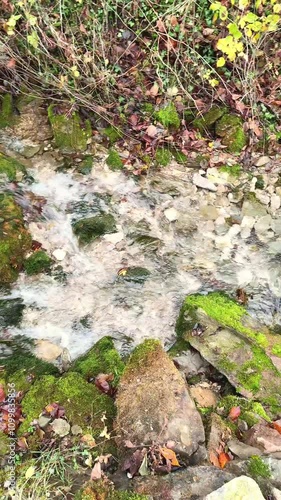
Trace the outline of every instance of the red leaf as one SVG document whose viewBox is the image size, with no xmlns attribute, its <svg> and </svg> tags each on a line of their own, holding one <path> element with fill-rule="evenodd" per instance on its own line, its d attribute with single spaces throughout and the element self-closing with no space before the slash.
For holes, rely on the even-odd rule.
<svg viewBox="0 0 281 500">
<path fill-rule="evenodd" d="M 0 402 L 1 402 L 5 401 L 6 397 L 6 396 L 3 385 L 0 385 Z"/>
<path fill-rule="evenodd" d="M 232 419 L 230 420 L 235 420 L 240 416 L 241 412 L 241 410 L 239 406 L 235 407 L 232 407 L 229 413 L 228 418 Z"/>
<path fill-rule="evenodd" d="M 224 468 L 227 463 L 231 460 L 229 455 L 226 453 L 222 452 L 221 454 L 220 452 L 218 459 L 220 468 Z"/>
<path fill-rule="evenodd" d="M 277 422 L 273 422 L 273 426 L 275 430 L 277 430 L 278 433 L 281 434 L 281 422 L 280 420 Z"/>
</svg>

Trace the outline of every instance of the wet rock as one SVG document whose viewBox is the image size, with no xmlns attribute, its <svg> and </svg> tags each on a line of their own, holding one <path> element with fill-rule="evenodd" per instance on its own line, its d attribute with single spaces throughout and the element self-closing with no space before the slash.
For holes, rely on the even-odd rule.
<svg viewBox="0 0 281 500">
<path fill-rule="evenodd" d="M 248 445 L 236 439 L 232 439 L 227 442 L 227 445 L 230 451 L 236 456 L 241 459 L 245 460 L 251 457 L 252 456 L 258 456 L 262 455 L 262 451 L 259 448 Z"/>
<path fill-rule="evenodd" d="M 269 205 L 270 201 L 270 196 L 266 193 L 261 191 L 260 193 L 257 189 L 256 193 L 256 197 L 261 203 L 265 205 Z"/>
<path fill-rule="evenodd" d="M 182 308 L 177 324 L 177 333 L 187 341 L 209 362 L 228 378 L 231 384 L 235 386 L 240 393 L 247 397 L 252 397 L 261 402 L 271 397 L 274 404 L 271 409 L 273 413 L 277 411 L 277 407 L 281 400 L 281 376 L 270 358 L 272 342 L 278 343 L 278 337 L 270 334 L 266 329 L 262 332 L 243 325 L 243 318 L 246 314 L 245 309 L 225 295 L 217 292 L 206 295 L 200 295 L 188 296 Z"/>
<path fill-rule="evenodd" d="M 242 213 L 244 216 L 261 217 L 265 216 L 267 215 L 267 211 L 265 207 L 254 197 L 253 198 L 249 200 L 245 200 L 243 203 L 242 209 Z"/>
<path fill-rule="evenodd" d="M 52 263 L 52 259 L 48 256 L 46 252 L 42 250 L 37 250 L 39 251 L 36 251 L 32 254 L 26 259 L 25 260 L 23 265 L 25 270 L 28 275 L 33 275 L 48 271 L 50 268 Z"/>
<path fill-rule="evenodd" d="M 21 152 L 20 154 L 27 159 L 32 158 L 38 153 L 39 153 L 41 149 L 41 145 L 26 145 L 28 146 L 24 146 L 24 148 Z"/>
<path fill-rule="evenodd" d="M 272 219 L 270 215 L 266 215 L 258 219 L 259 220 L 255 223 L 254 227 L 257 233 L 266 233 L 271 227 Z"/>
<path fill-rule="evenodd" d="M 216 413 L 212 413 L 210 420 L 210 431 L 208 439 L 207 448 L 208 454 L 210 459 L 212 455 L 218 456 L 217 450 L 219 450 L 221 446 L 221 443 L 227 441 L 231 436 L 231 430 L 220 416 Z"/>
<path fill-rule="evenodd" d="M 246 434 L 244 440 L 246 444 L 256 447 L 260 449 L 267 454 L 272 453 L 281 452 L 281 434 L 275 429 L 265 425 L 258 423 L 253 426 Z"/>
<path fill-rule="evenodd" d="M 174 356 L 173 361 L 178 369 L 185 374 L 186 377 L 189 378 L 195 375 L 197 375 L 206 371 L 210 365 L 204 359 L 199 353 L 195 351 L 188 350 L 175 357 Z"/>
<path fill-rule="evenodd" d="M 99 237 L 109 233 L 116 233 L 116 226 L 114 218 L 111 214 L 102 213 L 99 215 L 88 218 L 82 219 L 78 221 L 73 224 L 73 230 L 75 235 L 77 236 L 80 243 L 85 244 L 89 243 L 93 241 Z"/>
<path fill-rule="evenodd" d="M 242 476 L 233 479 L 224 485 L 220 488 L 207 495 L 204 500 L 237 500 L 238 498 L 241 500 L 265 500 L 259 487 L 257 483 L 253 479 L 246 476 Z"/>
<path fill-rule="evenodd" d="M 58 418 L 53 421 L 51 425 L 53 430 L 55 434 L 61 437 L 63 437 L 69 434 L 70 430 L 70 424 L 65 420 L 61 418 Z"/>
<path fill-rule="evenodd" d="M 281 239 L 276 239 L 278 240 L 269 243 L 268 248 L 269 253 L 274 255 L 279 254 L 281 253 Z"/>
<path fill-rule="evenodd" d="M 218 191 L 217 190 L 217 187 L 210 181 L 205 177 L 201 176 L 199 173 L 195 173 L 193 177 L 193 184 L 198 187 L 214 192 Z"/>
<path fill-rule="evenodd" d="M 61 354 L 63 350 L 63 348 L 47 340 L 38 340 L 37 342 L 36 340 L 35 354 L 37 357 L 45 361 L 52 362 L 54 362 Z"/>
<path fill-rule="evenodd" d="M 19 161 L 1 153 L 0 154 L 0 184 L 5 183 L 9 181 L 21 181 L 26 174 L 26 170 L 24 165 L 19 162 Z"/>
<path fill-rule="evenodd" d="M 277 459 L 272 456 L 266 457 L 262 457 L 264 463 L 268 468 L 270 472 L 270 480 L 269 478 L 270 483 L 271 483 L 278 488 L 281 488 L 281 458 Z"/>
<path fill-rule="evenodd" d="M 192 397 L 198 405 L 198 406 L 203 408 L 214 407 L 216 406 L 218 400 L 218 396 L 212 389 L 207 387 L 203 387 L 199 385 L 195 385 L 197 386 L 192 386 L 189 390 Z"/>
<path fill-rule="evenodd" d="M 118 273 L 118 277 L 123 280 L 126 281 L 137 283 L 143 283 L 148 279 L 151 274 L 151 272 L 145 268 L 136 266 L 134 267 L 130 267 L 121 269 Z"/>
<path fill-rule="evenodd" d="M 32 99 L 30 103 L 30 97 L 25 99 L 25 96 L 20 96 L 16 104 L 21 114 L 17 118 L 13 130 L 16 136 L 22 139 L 28 139 L 36 143 L 41 143 L 41 142 L 52 138 L 53 132 L 48 120 L 48 116 L 41 100 L 37 99 Z"/>
<path fill-rule="evenodd" d="M 280 196 L 273 194 L 271 197 L 271 208 L 274 212 L 280 208 L 281 204 L 281 200 Z"/>
<path fill-rule="evenodd" d="M 175 221 L 179 218 L 179 214 L 177 210 L 174 208 L 169 208 L 164 211 L 164 214 L 167 220 L 171 221 L 169 222 L 173 222 Z"/>
<path fill-rule="evenodd" d="M 74 151 L 86 151 L 88 139 L 92 136 L 91 126 L 89 120 L 86 120 L 84 124 L 82 122 L 79 114 L 75 112 L 72 114 L 56 114 L 56 105 L 50 105 L 48 109 L 48 115 L 51 125 L 54 137 L 55 144 L 63 153 L 70 153 Z"/>
<path fill-rule="evenodd" d="M 207 130 L 211 130 L 212 128 L 219 119 L 227 112 L 227 108 L 222 106 L 221 107 L 217 106 L 212 106 L 209 111 L 202 116 L 197 117 L 193 122 L 194 127 L 200 130 L 201 134 L 202 133 Z"/>
<path fill-rule="evenodd" d="M 203 498 L 214 490 L 219 488 L 235 477 L 230 473 L 215 467 L 197 466 L 199 467 L 189 467 L 185 470 L 164 476 L 150 476 L 146 478 L 135 478 L 133 481 L 133 487 L 136 493 L 150 495 L 155 500 L 192 500 L 196 498 Z"/>
<path fill-rule="evenodd" d="M 128 439 L 138 446 L 151 444 L 156 441 L 163 443 L 174 441 L 174 450 L 196 463 L 197 456 L 201 453 L 201 446 L 204 442 L 205 438 L 203 425 L 194 403 L 190 396 L 186 385 L 181 375 L 169 357 L 164 351 L 158 341 L 148 340 L 136 348 L 130 358 L 120 382 L 116 401 L 117 409 L 116 427 L 120 435 L 116 440 L 125 452 L 124 443 Z"/>
<path fill-rule="evenodd" d="M 241 228 L 247 228 L 252 229 L 254 227 L 255 223 L 255 217 L 247 215 L 244 215 L 244 216 L 241 223 Z"/>
<path fill-rule="evenodd" d="M 66 251 L 62 249 L 58 249 L 54 250 L 52 254 L 54 258 L 58 261 L 61 261 L 65 259 L 66 255 Z"/>
<path fill-rule="evenodd" d="M 5 328 L 9 326 L 17 326 L 20 322 L 22 318 L 23 311 L 25 307 L 21 298 L 17 298 L 15 299 L 4 299 L 0 300 L 0 328 Z"/>
</svg>

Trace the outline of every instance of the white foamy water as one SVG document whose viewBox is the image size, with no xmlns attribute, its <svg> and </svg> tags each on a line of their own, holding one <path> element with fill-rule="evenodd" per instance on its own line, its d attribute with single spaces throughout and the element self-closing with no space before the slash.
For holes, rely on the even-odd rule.
<svg viewBox="0 0 281 500">
<path fill-rule="evenodd" d="M 281 296 L 281 274 L 267 251 L 267 247 L 250 238 L 241 239 L 239 224 L 235 225 L 221 232 L 217 231 L 214 221 L 202 213 L 202 206 L 207 204 L 216 207 L 219 217 L 241 217 L 238 205 L 230 204 L 225 193 L 219 194 L 198 190 L 191 182 L 194 171 L 175 164 L 159 173 L 150 174 L 139 182 L 121 173 L 109 170 L 102 160 L 96 162 L 91 175 L 85 176 L 69 173 L 55 173 L 56 163 L 43 155 L 34 160 L 32 174 L 36 181 L 26 189 L 46 199 L 41 219 L 30 222 L 29 227 L 34 239 L 40 241 L 50 255 L 57 249 L 65 250 L 66 255 L 63 261 L 59 262 L 67 276 L 66 283 L 57 282 L 53 276 L 43 275 L 31 277 L 22 274 L 13 288 L 11 296 L 23 298 L 25 306 L 21 327 L 12 331 L 37 339 L 47 339 L 69 349 L 72 359 L 84 352 L 100 338 L 105 335 L 112 335 L 121 345 L 136 344 L 146 338 L 158 338 L 167 344 L 171 343 L 175 334 L 175 323 L 183 300 L 186 295 L 200 290 L 224 289 L 233 292 L 241 286 L 254 295 L 248 306 L 260 320 L 271 323 Z M 117 234 L 105 236 L 84 247 L 79 246 L 72 230 L 72 222 L 82 217 L 98 213 L 99 209 L 108 212 L 116 218 Z M 144 284 L 121 281 L 117 276 L 118 270 L 125 266 L 140 266 L 146 268 L 152 273 Z M 160 247 L 155 253 L 147 250 L 134 238 L 136 233 L 144 233 L 160 240 Z M 178 222 L 169 222 L 164 213 L 167 208 L 175 208 L 178 213 Z"/>
</svg>

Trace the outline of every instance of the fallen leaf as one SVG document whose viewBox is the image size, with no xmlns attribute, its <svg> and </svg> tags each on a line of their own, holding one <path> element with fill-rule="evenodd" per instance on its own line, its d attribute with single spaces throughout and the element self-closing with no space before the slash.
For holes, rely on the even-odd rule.
<svg viewBox="0 0 281 500">
<path fill-rule="evenodd" d="M 99 437 L 104 437 L 106 439 L 110 439 L 110 433 L 108 433 L 107 426 L 105 426 L 103 430 L 100 434 Z"/>
<path fill-rule="evenodd" d="M 28 450 L 28 446 L 26 438 L 22 436 L 23 437 L 20 437 L 17 441 L 17 445 L 20 449 L 24 451 Z"/>
<path fill-rule="evenodd" d="M 123 471 L 129 471 L 129 473 L 132 477 L 137 474 L 138 471 L 143 461 L 144 456 L 146 453 L 146 449 L 141 450 L 137 449 L 131 456 L 126 459 L 122 467 Z"/>
<path fill-rule="evenodd" d="M 81 437 L 81 442 L 87 446 L 91 448 L 95 447 L 96 446 L 96 442 L 92 435 L 90 434 L 86 434 Z"/>
<path fill-rule="evenodd" d="M 149 475 L 148 464 L 147 458 L 147 454 L 145 454 L 145 455 L 138 471 L 141 476 L 145 476 Z"/>
<path fill-rule="evenodd" d="M 153 85 L 146 93 L 146 95 L 148 95 L 152 97 L 156 97 L 159 91 L 159 86 L 155 81 Z"/>
<path fill-rule="evenodd" d="M 5 401 L 6 397 L 6 396 L 3 385 L 0 385 L 0 402 L 1 402 Z"/>
<path fill-rule="evenodd" d="M 128 119 L 129 122 L 133 127 L 136 126 L 139 120 L 139 119 L 138 115 L 134 114 L 132 114 Z"/>
<path fill-rule="evenodd" d="M 12 58 L 7 62 L 6 67 L 6 68 L 10 69 L 14 69 L 16 65 L 16 60 L 13 58 Z"/>
<path fill-rule="evenodd" d="M 281 420 L 275 422 L 273 422 L 273 426 L 275 430 L 277 430 L 280 435 L 281 433 Z"/>
<path fill-rule="evenodd" d="M 240 416 L 241 412 L 241 408 L 238 406 L 236 407 L 232 407 L 228 415 L 228 418 L 232 419 L 230 420 L 235 420 Z"/>
<path fill-rule="evenodd" d="M 171 25 L 172 26 L 174 26 L 172 27 L 178 26 L 178 21 L 176 16 L 175 15 L 171 15 L 169 20 Z"/>
<path fill-rule="evenodd" d="M 174 86 L 168 88 L 167 89 L 166 93 L 168 97 L 173 97 L 177 95 L 179 90 L 178 87 Z"/>
<path fill-rule="evenodd" d="M 98 461 L 102 464 L 103 464 L 107 465 L 109 461 L 110 457 L 112 457 L 112 455 L 110 454 L 106 454 L 108 455 L 101 455 L 98 457 Z"/>
<path fill-rule="evenodd" d="M 164 447 L 160 447 L 160 451 L 163 456 L 166 460 L 170 460 L 171 461 L 171 465 L 176 466 L 180 466 L 180 465 L 176 457 L 176 455 L 174 451 L 168 448 Z"/>
<path fill-rule="evenodd" d="M 158 19 L 156 23 L 156 26 L 160 32 L 165 32 L 166 30 L 164 22 L 160 19 Z"/>
<path fill-rule="evenodd" d="M 98 461 L 94 466 L 91 472 L 90 480 L 96 480 L 101 479 L 102 475 L 101 463 Z"/>
<path fill-rule="evenodd" d="M 218 458 L 216 454 L 217 453 L 215 453 L 211 451 L 209 454 L 209 459 L 212 464 L 217 467 L 220 467 L 219 459 Z"/>
<path fill-rule="evenodd" d="M 26 479 L 30 479 L 35 473 L 36 470 L 34 466 L 30 466 L 26 471 L 25 473 L 25 477 Z"/>
<path fill-rule="evenodd" d="M 151 125 L 147 127 L 146 132 L 146 133 L 148 136 L 153 138 L 154 137 L 157 135 L 157 130 L 156 126 L 152 125 Z"/>
<path fill-rule="evenodd" d="M 227 453 L 223 452 L 221 454 L 220 452 L 218 459 L 220 468 L 224 468 L 227 463 L 231 460 L 229 455 Z"/>
</svg>

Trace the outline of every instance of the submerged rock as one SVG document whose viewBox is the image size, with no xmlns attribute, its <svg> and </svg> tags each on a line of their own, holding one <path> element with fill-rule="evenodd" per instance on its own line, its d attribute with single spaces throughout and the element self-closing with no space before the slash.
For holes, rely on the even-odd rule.
<svg viewBox="0 0 281 500">
<path fill-rule="evenodd" d="M 253 479 L 246 476 L 241 476 L 231 480 L 220 488 L 214 491 L 206 496 L 205 500 L 237 500 L 239 497 L 239 500 L 265 500 L 259 487 L 257 483 Z"/>
<path fill-rule="evenodd" d="M 23 164 L 22 164 L 17 160 L 5 155 L 2 153 L 0 153 L 0 183 L 10 181 L 21 181 L 26 174 L 26 170 Z"/>
<path fill-rule="evenodd" d="M 4 299 L 0 300 L 0 328 L 5 328 L 9 326 L 17 326 L 20 322 L 22 318 L 23 311 L 25 306 L 24 305 L 22 299 L 18 298 L 13 299 Z"/>
<path fill-rule="evenodd" d="M 145 268 L 136 266 L 135 267 L 131 266 L 133 267 L 124 268 L 120 270 L 119 269 L 118 275 L 119 279 L 126 281 L 138 283 L 144 283 L 151 274 L 151 272 Z"/>
<path fill-rule="evenodd" d="M 116 226 L 114 217 L 110 214 L 102 213 L 99 215 L 79 220 L 73 224 L 73 229 L 74 233 L 78 238 L 80 243 L 85 244 L 89 243 L 93 241 L 99 237 L 109 233 L 116 233 Z"/>
<path fill-rule="evenodd" d="M 54 140 L 57 147 L 66 153 L 70 153 L 74 151 L 86 151 L 88 139 L 92 136 L 91 126 L 89 120 L 86 120 L 84 125 L 82 122 L 79 114 L 75 112 L 70 117 L 63 114 L 55 114 L 55 104 L 48 107 L 48 115 L 52 128 L 54 136 Z"/>
<path fill-rule="evenodd" d="M 201 418 L 189 393 L 185 382 L 169 357 L 164 351 L 157 340 L 147 340 L 133 351 L 120 382 L 116 401 L 117 409 L 116 427 L 119 433 L 117 440 L 121 449 L 125 450 L 125 441 L 129 439 L 137 446 L 149 445 L 155 442 L 165 443 L 169 441 L 174 442 L 173 450 L 181 454 L 196 463 L 197 458 L 202 452 L 202 446 L 205 439 L 204 430 Z"/>
<path fill-rule="evenodd" d="M 281 377 L 280 373 L 274 364 L 274 354 L 278 351 L 280 343 L 280 336 L 269 333 L 266 328 L 255 330 L 244 321 L 248 318 L 245 308 L 222 293 L 215 292 L 208 295 L 195 294 L 187 297 L 182 308 L 177 324 L 177 333 L 185 338 L 202 356 L 228 378 L 231 384 L 235 386 L 242 395 L 253 398 L 266 404 L 274 415 L 277 411 L 281 401 Z"/>
</svg>

